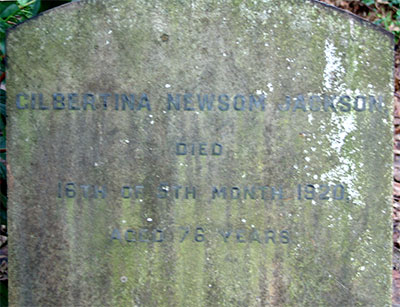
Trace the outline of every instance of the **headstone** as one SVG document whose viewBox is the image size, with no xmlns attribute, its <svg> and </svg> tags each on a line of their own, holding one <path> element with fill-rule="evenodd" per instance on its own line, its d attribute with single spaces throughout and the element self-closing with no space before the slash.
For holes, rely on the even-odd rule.
<svg viewBox="0 0 400 307">
<path fill-rule="evenodd" d="M 391 270 L 392 91 L 393 41 L 389 34 L 354 16 L 315 1 L 203 1 L 92 0 L 72 3 L 50 11 L 11 30 L 7 42 L 8 64 L 7 86 L 8 102 L 10 277 L 10 306 L 390 306 Z"/>
</svg>

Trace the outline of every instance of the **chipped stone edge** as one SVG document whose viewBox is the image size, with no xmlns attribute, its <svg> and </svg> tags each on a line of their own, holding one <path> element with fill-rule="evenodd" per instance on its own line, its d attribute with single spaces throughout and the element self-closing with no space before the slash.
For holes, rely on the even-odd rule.
<svg viewBox="0 0 400 307">
<path fill-rule="evenodd" d="M 31 18 L 25 20 L 7 29 L 6 30 L 6 41 L 8 37 L 8 34 L 19 27 L 19 26 L 39 18 L 47 14 L 56 10 L 62 9 L 67 7 L 71 9 L 75 6 L 81 6 L 87 3 L 94 2 L 98 0 L 79 0 L 77 1 L 69 2 L 52 8 L 42 12 L 36 15 Z"/>
</svg>

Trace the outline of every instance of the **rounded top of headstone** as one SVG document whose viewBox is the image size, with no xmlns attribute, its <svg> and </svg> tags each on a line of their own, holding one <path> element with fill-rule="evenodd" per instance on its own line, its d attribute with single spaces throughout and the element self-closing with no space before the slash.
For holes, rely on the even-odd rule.
<svg viewBox="0 0 400 307">
<path fill-rule="evenodd" d="M 22 24 L 30 22 L 45 15 L 59 12 L 63 14 L 67 13 L 67 10 L 72 10 L 82 8 L 86 5 L 97 3 L 101 3 L 103 7 L 104 13 L 112 11 L 111 7 L 115 7 L 118 5 L 125 6 L 124 1 L 128 3 L 131 0 L 123 0 L 114 2 L 111 0 L 80 0 L 71 2 L 62 5 L 46 11 L 13 27 L 9 28 L 8 31 L 11 31 Z M 392 38 L 395 38 L 393 34 L 382 27 L 360 17 L 350 12 L 337 7 L 318 0 L 304 0 L 295 4 L 306 6 L 312 4 L 328 10 L 333 10 L 342 14 L 336 17 L 340 18 L 349 18 L 361 23 Z M 168 1 L 168 5 L 176 5 L 173 9 L 179 10 L 186 5 L 191 5 L 192 1 L 183 2 L 174 0 L 175 1 Z M 276 6 L 277 3 L 269 0 L 258 1 L 266 8 L 269 6 Z M 196 1 L 196 6 L 202 6 L 198 2 L 203 2 L 205 8 L 213 1 Z M 289 5 L 293 3 L 293 0 L 283 0 L 279 2 Z M 140 6 L 140 1 L 136 1 L 128 4 L 133 8 L 136 3 Z M 235 1 L 235 7 L 238 3 L 244 4 L 249 1 Z M 230 1 L 225 1 L 220 5 L 229 5 Z M 280 13 L 285 14 L 285 5 Z M 157 3 L 157 1 L 148 1 L 151 3 Z M 292 12 L 292 14 L 297 14 L 297 12 Z M 161 4 L 166 1 L 160 1 Z M 259 9 L 263 9 L 262 5 Z M 257 4 L 257 1 L 253 2 Z"/>
</svg>

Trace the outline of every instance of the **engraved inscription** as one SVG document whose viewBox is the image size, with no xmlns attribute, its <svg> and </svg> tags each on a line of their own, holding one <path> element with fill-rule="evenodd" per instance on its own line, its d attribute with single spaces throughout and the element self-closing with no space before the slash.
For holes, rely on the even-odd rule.
<svg viewBox="0 0 400 307">
<path fill-rule="evenodd" d="M 182 143 L 182 142 L 176 144 L 176 155 L 196 155 L 205 156 L 207 155 L 218 156 L 222 155 L 223 150 L 223 146 L 221 144 L 215 143 L 208 145 L 210 144 L 204 143 Z"/>
<path fill-rule="evenodd" d="M 340 183 L 332 185 L 323 183 L 317 184 L 297 184 L 295 188 L 290 190 L 285 189 L 281 186 L 258 185 L 228 186 L 210 186 L 208 190 L 200 190 L 200 188 L 195 186 L 186 186 L 174 183 L 160 182 L 152 193 L 152 195 L 159 199 L 200 199 L 204 198 L 210 200 L 281 200 L 285 201 L 295 198 L 298 200 L 348 200 L 347 189 L 344 185 Z M 109 195 L 107 184 L 96 185 L 92 184 L 68 182 L 66 183 L 59 182 L 57 185 L 57 198 L 67 198 L 106 199 Z M 136 184 L 134 185 L 125 185 L 121 187 L 118 194 L 112 194 L 111 197 L 120 197 L 124 199 L 140 199 L 144 197 L 145 184 Z"/>
<path fill-rule="evenodd" d="M 283 112 L 329 112 L 338 113 L 354 111 L 359 112 L 387 112 L 382 95 L 377 96 L 364 94 L 353 96 L 333 93 L 286 95 L 277 100 L 270 101 L 262 94 L 251 94 L 247 95 L 222 93 L 223 94 L 209 93 L 167 93 L 165 100 L 164 110 L 169 112 L 178 111 L 216 111 L 220 112 L 231 111 L 263 112 L 274 109 Z M 47 96 L 42 93 L 31 93 L 19 92 L 14 99 L 17 110 L 50 110 L 87 111 L 102 110 L 131 111 L 151 111 L 151 96 L 146 93 L 111 93 L 107 92 L 95 93 L 63 93 L 57 92 Z"/>
<path fill-rule="evenodd" d="M 160 243 L 177 240 L 180 243 L 186 242 L 201 243 L 211 239 L 217 238 L 222 243 L 258 243 L 262 244 L 285 245 L 290 243 L 290 232 L 287 230 L 280 230 L 270 229 L 260 230 L 256 228 L 248 229 L 209 229 L 202 226 L 197 226 L 193 227 L 187 226 L 180 226 L 169 229 L 131 228 L 121 230 L 118 228 L 114 228 L 110 236 L 111 241 L 118 241 L 121 243 Z"/>
</svg>

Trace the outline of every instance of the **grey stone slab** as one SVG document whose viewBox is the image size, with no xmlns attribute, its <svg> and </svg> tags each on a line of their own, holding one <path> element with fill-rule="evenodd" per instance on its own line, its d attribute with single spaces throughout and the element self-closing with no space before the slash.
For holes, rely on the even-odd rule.
<svg viewBox="0 0 400 307">
<path fill-rule="evenodd" d="M 50 11 L 11 30 L 7 40 L 8 67 L 7 78 L 8 111 L 10 271 L 10 306 L 391 306 L 391 240 L 393 41 L 390 35 L 365 21 L 314 1 L 186 1 L 96 0 L 71 3 Z"/>
</svg>

